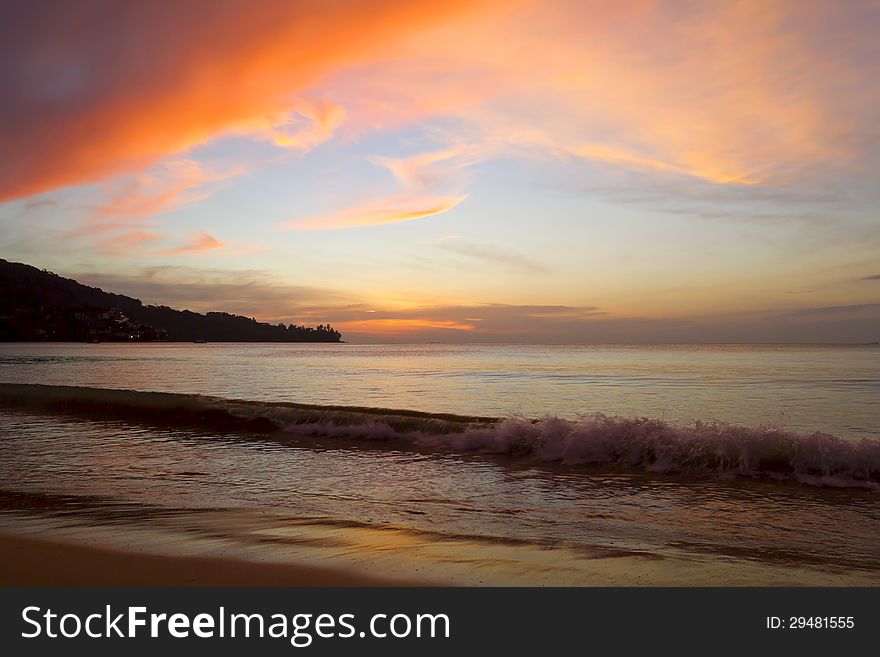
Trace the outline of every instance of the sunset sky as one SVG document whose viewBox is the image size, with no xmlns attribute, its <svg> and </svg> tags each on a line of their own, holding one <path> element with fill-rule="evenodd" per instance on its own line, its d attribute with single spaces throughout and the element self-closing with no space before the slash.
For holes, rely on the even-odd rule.
<svg viewBox="0 0 880 657">
<path fill-rule="evenodd" d="M 275 322 L 333 323 L 348 341 L 639 342 L 880 341 L 880 1 L 736 1 L 398 0 L 72 2 L 2 2 L 0 25 L 0 258 L 27 263 L 150 302 L 202 311 L 225 310 Z"/>
</svg>

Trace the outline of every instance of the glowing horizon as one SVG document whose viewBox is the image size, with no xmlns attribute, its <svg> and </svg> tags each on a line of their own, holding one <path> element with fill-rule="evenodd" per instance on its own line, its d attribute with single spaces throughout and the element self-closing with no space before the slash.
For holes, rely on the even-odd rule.
<svg viewBox="0 0 880 657">
<path fill-rule="evenodd" d="M 611 6 L 604 2 L 463 0 L 269 1 L 258 6 L 235 0 L 223 3 L 62 3 L 47 12 L 22 3 L 3 24 L 0 115 L 0 255 L 144 300 L 198 311 L 221 310 L 287 323 L 332 323 L 349 341 L 624 342 L 875 341 L 880 337 L 880 141 L 877 137 L 880 5 L 869 0 L 841 5 L 829 1 L 705 2 L 646 0 Z"/>
</svg>

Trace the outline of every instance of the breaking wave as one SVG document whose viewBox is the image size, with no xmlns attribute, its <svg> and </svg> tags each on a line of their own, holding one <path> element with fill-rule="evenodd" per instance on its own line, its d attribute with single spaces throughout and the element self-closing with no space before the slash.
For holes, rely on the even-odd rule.
<svg viewBox="0 0 880 657">
<path fill-rule="evenodd" d="M 203 396 L 59 386 L 0 384 L 0 404 L 10 407 L 28 408 L 103 418 L 115 418 L 164 425 L 271 435 L 273 440 L 301 442 L 310 440 L 367 441 L 372 447 L 491 454 L 534 462 L 598 468 L 613 468 L 660 473 L 786 478 L 821 486 L 880 488 L 880 439 L 845 440 L 825 433 L 804 434 L 769 426 L 749 427 L 709 421 L 682 425 L 641 417 L 615 417 L 591 413 L 573 421 L 552 416 L 536 419 L 520 417 L 492 418 L 386 409 L 243 401 Z"/>
</svg>

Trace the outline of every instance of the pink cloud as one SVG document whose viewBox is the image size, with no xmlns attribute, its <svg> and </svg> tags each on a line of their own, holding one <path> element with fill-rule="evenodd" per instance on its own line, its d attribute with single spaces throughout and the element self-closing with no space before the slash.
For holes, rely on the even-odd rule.
<svg viewBox="0 0 880 657">
<path fill-rule="evenodd" d="M 162 251 L 162 255 L 175 255 L 199 253 L 223 248 L 227 245 L 208 233 L 204 232 L 195 235 L 192 240 L 180 246 Z"/>
<path fill-rule="evenodd" d="M 141 230 L 132 230 L 117 235 L 99 240 L 96 244 L 96 247 L 100 252 L 111 255 L 118 255 L 133 251 L 141 250 L 163 239 L 163 235 L 153 232 Z"/>
</svg>

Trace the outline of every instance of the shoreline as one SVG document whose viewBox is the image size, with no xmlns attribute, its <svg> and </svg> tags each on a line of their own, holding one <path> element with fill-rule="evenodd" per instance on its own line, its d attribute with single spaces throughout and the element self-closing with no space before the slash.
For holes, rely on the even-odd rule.
<svg viewBox="0 0 880 657">
<path fill-rule="evenodd" d="M 171 556 L 112 548 L 81 545 L 63 541 L 0 533 L 0 586 L 12 587 L 407 587 L 428 584 L 372 577 L 343 570 L 292 563 L 260 562 L 225 557 L 197 556 Z"/>
</svg>

